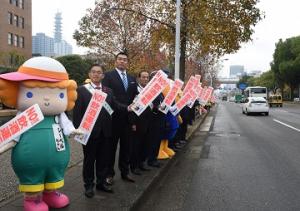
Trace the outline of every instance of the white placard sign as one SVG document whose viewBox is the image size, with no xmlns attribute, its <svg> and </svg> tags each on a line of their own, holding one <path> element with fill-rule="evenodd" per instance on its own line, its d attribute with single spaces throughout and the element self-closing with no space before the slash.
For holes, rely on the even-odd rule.
<svg viewBox="0 0 300 211">
<path fill-rule="evenodd" d="M 206 104 L 211 97 L 214 89 L 212 88 L 214 87 L 208 87 L 205 92 L 203 96 L 203 100 L 205 103 Z"/>
<path fill-rule="evenodd" d="M 188 107 L 192 108 L 195 102 L 198 97 L 198 93 L 200 93 L 202 89 L 201 83 L 199 84 L 195 87 L 194 88 L 195 94 L 188 105 Z"/>
<path fill-rule="evenodd" d="M 172 109 L 172 111 L 170 108 L 171 113 L 175 116 L 181 111 L 183 107 L 189 103 L 190 101 L 196 94 L 194 90 L 195 89 L 190 89 L 189 91 L 184 94 L 182 98 L 180 98 L 180 100 L 176 103 Z"/>
<path fill-rule="evenodd" d="M 154 77 L 154 79 L 151 83 L 149 82 L 145 88 L 143 90 L 136 98 L 133 103 L 132 107 L 133 111 L 134 112 L 139 116 L 150 104 L 162 91 L 168 84 L 168 79 L 166 74 L 160 70 L 156 74 L 160 73 L 159 74 L 159 77 Z"/>
<path fill-rule="evenodd" d="M 183 81 L 179 80 L 181 79 L 176 79 L 173 83 L 171 88 L 166 96 L 159 109 L 162 112 L 166 114 L 168 111 L 170 107 L 174 101 L 178 93 L 182 87 L 183 85 Z"/>
<path fill-rule="evenodd" d="M 186 85 L 184 88 L 183 93 L 183 95 L 191 89 L 193 89 L 193 87 L 194 87 L 199 83 L 198 79 L 194 76 L 191 76 Z"/>
</svg>

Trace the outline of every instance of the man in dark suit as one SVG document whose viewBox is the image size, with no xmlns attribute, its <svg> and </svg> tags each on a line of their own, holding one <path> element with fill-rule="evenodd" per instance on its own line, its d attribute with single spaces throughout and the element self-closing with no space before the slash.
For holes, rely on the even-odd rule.
<svg viewBox="0 0 300 211">
<path fill-rule="evenodd" d="M 110 186 L 106 182 L 109 154 L 109 142 L 111 141 L 112 133 L 112 118 L 110 112 L 111 110 L 102 107 L 101 111 L 95 123 L 94 127 L 87 143 L 87 145 L 83 145 L 83 152 L 84 156 L 83 165 L 83 178 L 85 189 L 85 195 L 90 198 L 94 196 L 93 186 L 95 185 L 94 180 L 94 169 L 96 165 L 96 189 L 99 190 L 111 193 L 113 192 Z M 88 105 L 92 96 L 92 93 L 97 89 L 99 89 L 107 94 L 106 101 L 111 109 L 127 110 L 127 106 L 120 104 L 114 100 L 113 93 L 111 89 L 101 84 L 101 82 L 104 76 L 103 69 L 99 64 L 95 64 L 90 68 L 89 75 L 91 82 L 81 86 L 77 89 L 78 97 L 75 103 L 75 106 L 73 112 L 73 122 L 77 129 L 81 122 Z"/>
<path fill-rule="evenodd" d="M 155 99 L 152 103 L 153 105 L 151 116 L 150 125 L 150 130 L 151 132 L 149 136 L 148 135 L 150 146 L 148 150 L 148 158 L 147 162 L 149 166 L 159 168 L 160 164 L 157 159 L 159 152 L 160 144 L 166 129 L 166 115 L 162 112 L 159 109 L 160 106 L 164 99 L 164 97 L 162 93 L 160 93 Z M 153 78 L 157 71 L 154 71 L 150 74 L 150 78 Z"/>
<path fill-rule="evenodd" d="M 133 174 L 140 175 L 141 173 L 139 170 L 145 171 L 150 170 L 145 167 L 144 163 L 146 160 L 148 156 L 148 150 L 150 146 L 149 141 L 150 141 L 148 137 L 150 132 L 149 130 L 150 128 L 150 124 L 152 112 L 150 106 L 148 106 L 144 112 L 139 116 L 135 115 L 135 119 L 131 134 L 132 134 L 132 149 L 130 161 L 130 165 L 131 171 Z M 139 93 L 142 91 L 149 81 L 149 73 L 145 71 L 141 71 L 138 75 L 137 82 L 137 88 Z"/>
<path fill-rule="evenodd" d="M 124 181 L 135 182 L 129 175 L 130 143 L 129 136 L 129 131 L 131 130 L 129 122 L 129 111 L 116 110 L 113 114 L 113 135 L 111 145 L 110 157 L 108 175 L 107 182 L 112 184 L 112 179 L 115 174 L 114 170 L 115 156 L 116 151 L 119 139 L 120 140 L 119 161 L 118 165 L 121 172 L 121 176 Z M 120 52 L 122 53 L 117 54 L 115 62 L 115 69 L 106 73 L 102 84 L 112 89 L 117 101 L 128 106 L 132 103 L 137 93 L 137 88 L 135 78 L 127 74 L 128 58 L 126 53 Z"/>
</svg>

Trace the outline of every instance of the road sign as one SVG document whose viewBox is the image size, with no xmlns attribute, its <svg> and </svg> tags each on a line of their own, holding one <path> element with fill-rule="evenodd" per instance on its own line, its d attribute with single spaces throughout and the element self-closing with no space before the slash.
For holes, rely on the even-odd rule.
<svg viewBox="0 0 300 211">
<path fill-rule="evenodd" d="M 241 83 L 237 86 L 242 90 L 247 89 L 245 88 L 249 85 L 245 83 Z"/>
</svg>

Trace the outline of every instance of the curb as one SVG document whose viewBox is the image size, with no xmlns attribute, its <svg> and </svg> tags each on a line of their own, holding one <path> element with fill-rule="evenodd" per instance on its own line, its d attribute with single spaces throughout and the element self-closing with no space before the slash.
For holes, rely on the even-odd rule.
<svg viewBox="0 0 300 211">
<path fill-rule="evenodd" d="M 161 178 L 163 178 L 168 172 L 168 171 L 178 159 L 178 158 L 182 151 L 178 151 L 173 158 L 168 160 L 165 164 L 152 180 L 150 183 L 142 193 L 137 198 L 137 199 L 132 205 L 129 209 L 131 211 L 137 210 L 137 209 L 139 206 L 147 197 L 150 192 L 151 189 L 159 184 Z M 191 140 L 190 139 L 194 133 L 196 131 L 206 118 L 209 113 L 209 112 L 203 115 L 198 123 L 190 129 L 191 132 L 188 131 L 187 135 L 186 136 L 187 140 Z M 188 142 L 186 146 L 184 147 L 185 149 L 190 142 Z"/>
</svg>

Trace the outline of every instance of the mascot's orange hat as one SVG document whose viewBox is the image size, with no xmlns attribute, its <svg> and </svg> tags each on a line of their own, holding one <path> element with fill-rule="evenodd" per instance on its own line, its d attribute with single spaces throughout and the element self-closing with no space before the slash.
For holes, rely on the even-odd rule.
<svg viewBox="0 0 300 211">
<path fill-rule="evenodd" d="M 66 80 L 70 79 L 69 78 L 65 68 L 64 67 L 61 63 L 54 59 L 47 57 L 35 57 L 28 60 L 21 66 L 19 68 L 17 72 L 13 72 L 0 75 L 0 78 L 11 81 L 37 80 L 41 81 L 56 82 Z"/>
</svg>

